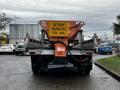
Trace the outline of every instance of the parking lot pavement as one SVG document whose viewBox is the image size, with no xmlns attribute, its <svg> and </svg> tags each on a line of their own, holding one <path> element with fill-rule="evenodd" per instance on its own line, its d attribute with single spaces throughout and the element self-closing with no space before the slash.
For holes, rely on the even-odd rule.
<svg viewBox="0 0 120 90">
<path fill-rule="evenodd" d="M 63 71 L 56 69 L 54 69 L 48 72 L 43 75 L 35 76 L 32 73 L 31 68 L 30 57 L 28 56 L 24 56 L 6 55 L 0 55 L 0 90 L 120 90 L 120 82 L 116 80 L 109 75 L 105 72 L 94 65 L 93 64 L 93 69 L 91 72 L 89 76 L 79 75 L 78 75 L 71 70 Z M 107 57 L 109 56 L 103 55 L 96 55 L 93 57 L 94 61 L 98 59 L 98 58 Z"/>
</svg>

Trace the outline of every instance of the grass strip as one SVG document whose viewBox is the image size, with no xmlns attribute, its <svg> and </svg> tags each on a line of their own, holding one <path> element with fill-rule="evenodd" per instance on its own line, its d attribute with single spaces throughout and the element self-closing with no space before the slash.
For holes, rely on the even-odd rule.
<svg viewBox="0 0 120 90">
<path fill-rule="evenodd" d="M 116 56 L 114 56 L 112 57 L 100 59 L 97 61 L 99 63 L 106 67 L 108 69 L 118 74 L 119 76 L 120 74 L 120 57 Z"/>
</svg>

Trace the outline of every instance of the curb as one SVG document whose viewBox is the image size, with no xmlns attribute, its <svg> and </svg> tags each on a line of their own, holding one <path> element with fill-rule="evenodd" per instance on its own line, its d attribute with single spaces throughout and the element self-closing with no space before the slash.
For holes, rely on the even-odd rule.
<svg viewBox="0 0 120 90">
<path fill-rule="evenodd" d="M 104 72 L 106 72 L 119 81 L 120 81 L 120 75 L 119 75 L 112 71 L 108 69 L 107 68 L 96 61 L 94 64 L 100 68 L 104 70 L 106 71 Z"/>
</svg>

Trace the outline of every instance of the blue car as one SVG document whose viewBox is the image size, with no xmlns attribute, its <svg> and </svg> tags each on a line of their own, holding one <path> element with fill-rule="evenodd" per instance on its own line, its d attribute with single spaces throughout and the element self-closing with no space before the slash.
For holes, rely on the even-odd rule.
<svg viewBox="0 0 120 90">
<path fill-rule="evenodd" d="M 112 48 L 112 46 L 108 45 L 101 45 L 99 46 L 98 47 L 98 51 L 97 49 L 99 55 L 100 54 L 105 54 L 109 53 L 112 54 L 113 53 Z"/>
</svg>

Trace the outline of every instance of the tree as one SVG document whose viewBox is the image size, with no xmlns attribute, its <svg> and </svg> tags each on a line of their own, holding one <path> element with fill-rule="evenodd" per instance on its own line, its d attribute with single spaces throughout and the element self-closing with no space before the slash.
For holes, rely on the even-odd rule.
<svg viewBox="0 0 120 90">
<path fill-rule="evenodd" d="M 114 31 L 114 35 L 117 35 L 117 39 L 116 37 L 117 43 L 117 55 L 120 56 L 120 50 L 119 41 L 120 29 L 120 16 L 119 14 L 116 18 L 118 22 L 117 23 L 113 23 Z"/>
<path fill-rule="evenodd" d="M 120 34 L 120 24 L 118 24 L 114 23 L 114 34 L 116 35 Z"/>
<path fill-rule="evenodd" d="M 6 15 L 5 13 L 0 13 L 0 31 L 3 29 L 9 24 L 13 21 L 15 21 L 15 20 L 19 18 L 15 16 L 11 16 L 11 17 Z"/>
</svg>

